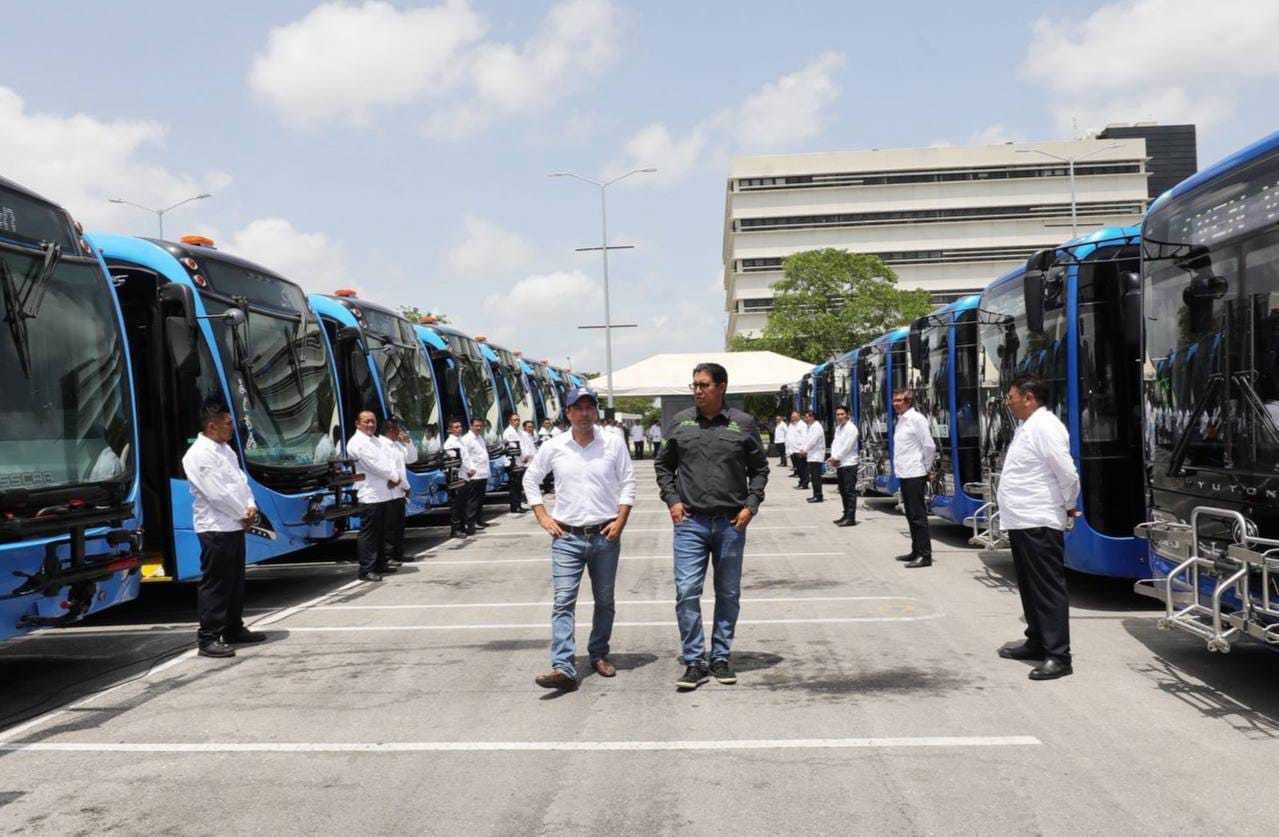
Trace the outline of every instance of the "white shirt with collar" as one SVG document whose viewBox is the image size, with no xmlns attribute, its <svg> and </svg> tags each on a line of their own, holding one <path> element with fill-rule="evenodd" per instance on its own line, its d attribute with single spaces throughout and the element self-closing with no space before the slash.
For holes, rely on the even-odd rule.
<svg viewBox="0 0 1279 837">
<path fill-rule="evenodd" d="M 637 423 L 630 428 L 630 440 L 633 442 L 643 442 L 645 439 L 645 435 L 642 427 Z"/>
<path fill-rule="evenodd" d="M 806 428 L 802 420 L 798 420 L 789 424 L 786 435 L 786 452 L 788 456 L 802 453 L 804 449 L 804 442 L 806 438 Z"/>
<path fill-rule="evenodd" d="M 490 463 L 487 442 L 483 436 L 470 432 L 465 432 L 460 439 L 463 453 L 463 462 L 464 470 L 471 472 L 467 478 L 471 480 L 487 480 L 490 475 Z"/>
<path fill-rule="evenodd" d="M 503 431 L 502 438 L 504 442 L 520 442 L 521 431 L 517 428 L 508 425 Z"/>
<path fill-rule="evenodd" d="M 1015 431 L 1004 458 L 997 496 L 1001 528 L 1015 530 L 1042 527 L 1063 530 L 1067 527 L 1067 510 L 1075 508 L 1079 489 L 1079 480 L 1070 449 L 1068 431 L 1056 415 L 1044 407 L 1039 407 Z"/>
<path fill-rule="evenodd" d="M 663 438 L 661 428 L 659 423 L 655 423 L 649 428 L 648 437 L 651 442 L 655 444 L 660 443 Z"/>
<path fill-rule="evenodd" d="M 807 463 L 823 463 L 826 459 L 826 441 L 824 427 L 820 422 L 815 421 L 806 426 L 802 443 L 803 447 L 799 452 L 804 453 Z"/>
<path fill-rule="evenodd" d="M 520 459 L 523 464 L 529 463 L 536 454 L 538 445 L 533 435 L 525 431 L 519 431 L 519 438 L 521 453 Z"/>
<path fill-rule="evenodd" d="M 394 460 L 401 482 L 393 491 L 398 497 L 408 497 L 411 492 L 406 465 L 410 462 L 416 462 L 417 456 L 415 447 L 410 443 L 404 443 L 383 435 L 379 435 L 378 439 Z"/>
<path fill-rule="evenodd" d="M 557 425 L 553 427 L 550 433 L 551 437 L 557 437 L 563 434 L 564 430 Z"/>
<path fill-rule="evenodd" d="M 401 467 L 398 460 L 381 438 L 357 430 L 347 444 L 348 456 L 355 461 L 356 472 L 364 474 L 364 479 L 357 483 L 357 498 L 361 503 L 372 504 L 388 501 L 402 496 L 400 489 L 387 486 L 388 481 L 399 479 Z"/>
<path fill-rule="evenodd" d="M 787 439 L 787 425 L 783 422 L 778 422 L 775 427 L 773 433 L 773 444 L 785 444 Z"/>
<path fill-rule="evenodd" d="M 563 434 L 542 445 L 523 476 L 523 487 L 530 506 L 543 505 L 541 484 L 547 474 L 554 474 L 555 494 L 554 519 L 569 526 L 589 526 L 601 524 L 616 517 L 620 505 L 634 506 L 636 487 L 633 466 L 624 441 L 596 426 L 591 442 L 585 446 L 579 445 L 571 432 Z"/>
<path fill-rule="evenodd" d="M 855 466 L 859 464 L 858 440 L 859 436 L 857 428 L 851 420 L 849 420 L 836 428 L 830 451 L 830 458 L 838 462 L 838 468 Z"/>
<path fill-rule="evenodd" d="M 925 477 L 931 467 L 936 453 L 936 447 L 928 420 L 912 407 L 895 419 L 893 462 L 895 476 L 900 479 Z"/>
<path fill-rule="evenodd" d="M 190 486 L 193 502 L 193 519 L 195 532 L 231 532 L 244 531 L 244 519 L 250 509 L 255 509 L 256 505 L 244 471 L 234 450 L 227 444 L 214 441 L 201 432 L 182 459 L 183 470 Z"/>
</svg>

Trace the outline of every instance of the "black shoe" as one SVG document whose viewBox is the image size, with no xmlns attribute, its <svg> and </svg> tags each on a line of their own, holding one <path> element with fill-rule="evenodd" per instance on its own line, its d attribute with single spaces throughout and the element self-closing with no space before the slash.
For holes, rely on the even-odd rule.
<svg viewBox="0 0 1279 837">
<path fill-rule="evenodd" d="M 1066 663 L 1054 658 L 1049 658 L 1040 665 L 1031 670 L 1028 676 L 1031 680 L 1039 681 L 1055 679 L 1073 674 L 1073 669 L 1070 663 Z"/>
<path fill-rule="evenodd" d="M 806 499 L 808 503 L 817 503 L 824 502 L 824 498 L 820 497 L 811 497 Z"/>
<path fill-rule="evenodd" d="M 389 564 L 385 566 L 377 568 L 376 572 L 383 575 L 392 574 L 398 572 L 398 566 Z"/>
<path fill-rule="evenodd" d="M 1035 648 L 1027 643 L 1023 643 L 1019 645 L 1002 647 L 998 649 L 998 654 L 1001 658 L 1013 660 L 1044 660 L 1046 657 L 1046 653 L 1043 649 Z"/>
<path fill-rule="evenodd" d="M 383 576 L 376 571 L 358 575 L 358 580 L 369 582 L 383 582 Z"/>
<path fill-rule="evenodd" d="M 832 521 L 837 525 L 842 524 L 846 522 L 847 520 L 846 516 L 842 516 Z"/>
<path fill-rule="evenodd" d="M 709 675 L 706 666 L 701 664 L 688 665 L 684 673 L 677 681 L 677 689 L 680 691 L 690 691 L 709 681 Z"/>
<path fill-rule="evenodd" d="M 736 684 L 737 678 L 734 670 L 731 666 L 728 660 L 717 660 L 710 663 L 710 674 L 719 684 L 730 685 Z"/>
<path fill-rule="evenodd" d="M 484 529 L 489 528 L 489 524 L 482 522 L 475 522 L 475 529 Z"/>
<path fill-rule="evenodd" d="M 244 644 L 251 644 L 265 641 L 267 637 L 266 633 L 252 631 L 246 628 L 241 628 L 239 631 L 224 633 L 223 638 L 223 642 L 229 645 Z"/>
<path fill-rule="evenodd" d="M 216 658 L 222 658 L 233 657 L 237 654 L 234 649 L 220 640 L 213 640 L 215 641 L 199 645 L 198 655 L 202 656 Z"/>
<path fill-rule="evenodd" d="M 909 562 L 904 565 L 905 568 L 923 568 L 932 566 L 932 558 L 925 558 L 921 557 Z"/>
<path fill-rule="evenodd" d="M 393 568 L 397 568 L 401 567 L 403 562 L 398 559 L 388 559 L 387 566 Z"/>
<path fill-rule="evenodd" d="M 465 532 L 466 536 L 475 536 L 477 532 L 476 528 L 472 526 L 466 528 Z"/>
<path fill-rule="evenodd" d="M 906 554 L 902 555 L 896 556 L 895 560 L 902 562 L 912 562 L 915 560 L 915 556 L 912 554 Z"/>
<path fill-rule="evenodd" d="M 855 520 L 843 520 L 845 521 L 840 521 L 837 525 L 844 527 L 855 526 L 859 523 Z"/>
</svg>

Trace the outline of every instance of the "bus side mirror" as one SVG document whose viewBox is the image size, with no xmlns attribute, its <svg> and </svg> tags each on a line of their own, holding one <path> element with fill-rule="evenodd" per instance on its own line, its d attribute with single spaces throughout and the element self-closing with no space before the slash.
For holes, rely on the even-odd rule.
<svg viewBox="0 0 1279 837">
<path fill-rule="evenodd" d="M 911 323 L 909 335 L 909 349 L 911 357 L 911 366 L 917 370 L 924 371 L 924 353 L 923 330 L 927 317 L 920 317 Z"/>
<path fill-rule="evenodd" d="M 1142 299 L 1141 282 L 1139 274 L 1134 272 L 1123 272 L 1121 276 L 1121 286 L 1123 290 L 1122 307 L 1123 326 L 1126 335 L 1140 344 L 1143 324 L 1142 319 Z"/>
<path fill-rule="evenodd" d="M 344 347 L 358 341 L 361 335 L 359 328 L 350 326 L 344 326 L 337 331 L 336 338 L 337 345 Z"/>
<path fill-rule="evenodd" d="M 1036 252 L 1027 260 L 1026 269 L 1023 279 L 1024 300 L 1028 330 L 1033 333 L 1042 333 L 1044 329 L 1044 301 L 1045 277 L 1055 260 L 1055 251 L 1051 249 L 1044 249 Z"/>
<path fill-rule="evenodd" d="M 165 316 L 164 321 L 164 334 L 166 346 L 173 369 L 180 375 L 193 376 L 197 373 L 196 334 L 193 324 L 181 316 Z"/>
</svg>

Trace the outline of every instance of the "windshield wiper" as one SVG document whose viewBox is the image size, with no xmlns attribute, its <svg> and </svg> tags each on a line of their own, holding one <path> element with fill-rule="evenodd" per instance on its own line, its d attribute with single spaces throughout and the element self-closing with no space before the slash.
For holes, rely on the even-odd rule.
<svg viewBox="0 0 1279 837">
<path fill-rule="evenodd" d="M 1188 453 L 1191 436 L 1201 417 L 1216 400 L 1219 392 L 1224 384 L 1225 380 L 1223 373 L 1213 373 L 1209 378 L 1206 386 L 1195 403 L 1194 408 L 1184 429 L 1174 448 L 1168 470 L 1168 476 L 1181 476 L 1182 465 Z"/>
<path fill-rule="evenodd" d="M 51 242 L 45 242 L 41 246 L 44 256 L 38 264 L 34 263 L 28 272 L 25 286 L 19 287 L 9 266 L 0 260 L 0 286 L 2 290 L 7 322 L 25 377 L 31 378 L 31 364 L 28 333 L 26 320 L 37 317 L 46 293 L 48 282 L 61 256 L 61 247 Z"/>
<path fill-rule="evenodd" d="M 1232 378 L 1241 390 L 1242 400 L 1260 420 L 1260 428 L 1270 444 L 1279 447 L 1279 429 L 1276 425 L 1275 420 L 1253 385 L 1247 373 L 1236 373 Z"/>
</svg>

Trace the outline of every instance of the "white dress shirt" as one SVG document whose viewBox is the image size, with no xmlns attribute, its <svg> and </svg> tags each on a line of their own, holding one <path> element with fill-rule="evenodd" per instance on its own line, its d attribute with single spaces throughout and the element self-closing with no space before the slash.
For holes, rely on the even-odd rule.
<svg viewBox="0 0 1279 837">
<path fill-rule="evenodd" d="M 462 435 L 460 442 L 463 453 L 463 463 L 464 471 L 470 472 L 467 478 L 471 480 L 487 480 L 490 475 L 490 462 L 487 443 L 484 437 L 471 432 L 467 432 Z"/>
<path fill-rule="evenodd" d="M 399 478 L 401 467 L 398 460 L 381 438 L 357 430 L 347 444 L 348 456 L 355 461 L 356 472 L 364 474 L 364 479 L 357 483 L 357 498 L 361 503 L 372 504 L 388 501 L 402 496 L 402 491 L 387 485 L 388 481 Z"/>
<path fill-rule="evenodd" d="M 525 431 L 520 431 L 519 436 L 521 450 L 520 463 L 527 465 L 533 458 L 536 454 L 538 445 L 533 435 Z"/>
<path fill-rule="evenodd" d="M 231 532 L 244 531 L 244 518 L 256 505 L 245 474 L 234 450 L 228 444 L 216 442 L 201 432 L 182 459 L 183 469 L 191 489 L 195 532 Z"/>
<path fill-rule="evenodd" d="M 654 444 L 660 444 L 663 438 L 660 424 L 654 423 L 649 429 L 648 434 L 649 440 Z"/>
<path fill-rule="evenodd" d="M 1010 530 L 1046 527 L 1063 531 L 1067 525 L 1067 510 L 1075 508 L 1079 489 L 1079 480 L 1069 446 L 1069 432 L 1056 415 L 1044 407 L 1040 407 L 1017 428 L 1006 452 L 997 495 L 1001 527 Z"/>
<path fill-rule="evenodd" d="M 615 518 L 621 505 L 634 506 L 636 489 L 633 467 L 625 442 L 596 426 L 591 443 L 585 446 L 578 445 L 570 431 L 542 445 L 524 475 L 523 487 L 530 506 L 543 505 L 541 485 L 547 474 L 554 474 L 555 494 L 554 519 L 569 526 L 593 526 Z"/>
<path fill-rule="evenodd" d="M 783 422 L 778 422 L 775 427 L 773 433 L 773 444 L 785 444 L 787 437 L 787 425 Z"/>
<path fill-rule="evenodd" d="M 517 428 L 512 427 L 508 425 L 503 431 L 502 438 L 504 442 L 514 442 L 519 443 L 521 431 Z"/>
<path fill-rule="evenodd" d="M 912 407 L 897 417 L 894 434 L 894 444 L 893 461 L 895 475 L 900 479 L 921 477 L 926 476 L 932 465 L 936 452 L 936 447 L 928 420 Z"/>
<path fill-rule="evenodd" d="M 806 435 L 806 429 L 804 424 L 800 419 L 789 424 L 786 435 L 786 453 L 789 456 L 803 452 Z"/>
<path fill-rule="evenodd" d="M 557 437 L 563 434 L 564 430 L 557 425 L 552 428 L 551 433 L 550 432 L 551 437 Z"/>
<path fill-rule="evenodd" d="M 830 453 L 830 458 L 838 462 L 838 468 L 855 466 L 859 464 L 858 439 L 858 429 L 850 419 L 842 425 L 837 426 L 832 443 Z"/>
<path fill-rule="evenodd" d="M 630 440 L 633 442 L 643 442 L 645 439 L 643 428 L 637 423 L 630 428 Z"/>
<path fill-rule="evenodd" d="M 409 462 L 416 462 L 417 456 L 415 447 L 409 443 L 403 443 L 381 434 L 378 439 L 391 457 L 396 466 L 396 471 L 400 477 L 400 483 L 392 492 L 398 497 L 408 497 L 411 491 L 406 465 Z"/>
<path fill-rule="evenodd" d="M 460 437 L 455 436 L 450 433 L 445 440 L 442 447 L 443 450 L 458 450 L 461 457 L 461 465 L 459 475 L 459 479 L 467 479 L 466 456 Z"/>
<path fill-rule="evenodd" d="M 826 459 L 826 442 L 824 428 L 820 422 L 814 421 L 806 427 L 800 452 L 804 454 L 807 462 L 812 463 L 823 463 Z"/>
</svg>

